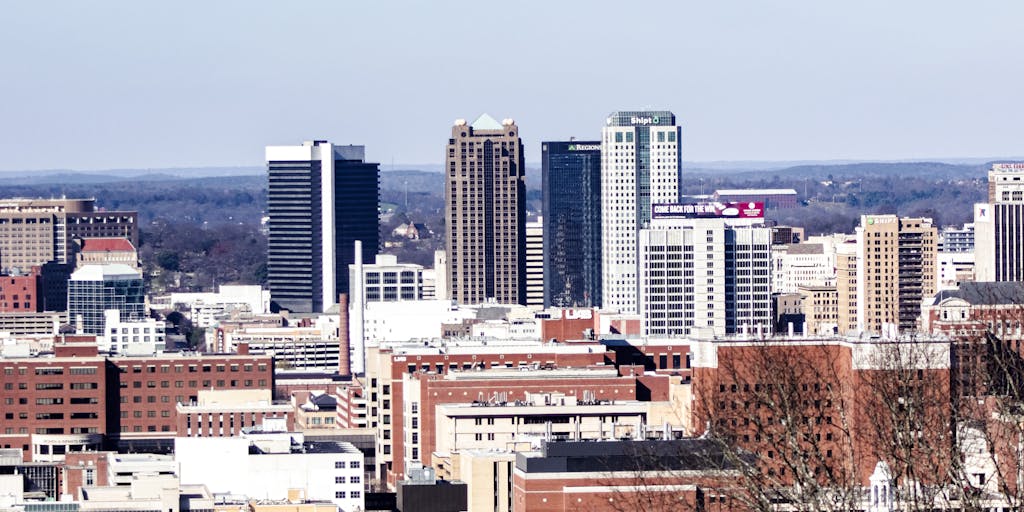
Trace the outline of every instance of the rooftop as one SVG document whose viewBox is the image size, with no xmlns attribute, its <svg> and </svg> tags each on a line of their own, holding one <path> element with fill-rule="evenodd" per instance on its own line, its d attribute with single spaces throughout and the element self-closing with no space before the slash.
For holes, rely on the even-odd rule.
<svg viewBox="0 0 1024 512">
<path fill-rule="evenodd" d="M 487 113 L 483 113 L 475 120 L 471 123 L 471 127 L 475 130 L 502 130 L 504 126 Z"/>
<path fill-rule="evenodd" d="M 135 251 L 135 248 L 130 241 L 124 238 L 91 238 L 82 240 L 82 252 L 99 252 L 122 251 Z"/>
<path fill-rule="evenodd" d="M 543 442 L 540 452 L 520 452 L 516 458 L 516 469 L 529 473 L 581 473 L 648 470 L 701 471 L 734 470 L 733 462 L 722 449 L 722 445 L 715 441 L 697 438 L 689 438 L 677 440 L 578 441 Z M 646 467 L 638 468 L 638 464 Z"/>
<path fill-rule="evenodd" d="M 948 298 L 959 298 L 973 305 L 1024 305 L 1024 282 L 963 282 L 958 289 L 940 291 L 935 297 L 934 303 L 937 304 Z"/>
<path fill-rule="evenodd" d="M 123 264 L 106 264 L 102 265 L 85 265 L 71 274 L 71 281 L 98 281 L 128 279 L 142 279 L 142 273 L 127 265 Z"/>
</svg>

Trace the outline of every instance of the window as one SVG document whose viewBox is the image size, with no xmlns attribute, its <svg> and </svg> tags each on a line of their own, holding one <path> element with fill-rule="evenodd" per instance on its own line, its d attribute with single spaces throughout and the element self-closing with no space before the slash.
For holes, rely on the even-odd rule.
<svg viewBox="0 0 1024 512">
<path fill-rule="evenodd" d="M 361 483 L 361 476 L 350 476 L 349 483 L 351 483 L 356 484 Z"/>
<path fill-rule="evenodd" d="M 355 460 L 349 462 L 349 468 L 353 469 L 357 469 L 361 467 L 361 461 Z"/>
<path fill-rule="evenodd" d="M 346 498 L 346 492 L 344 491 L 336 491 L 335 494 L 335 498 L 338 499 L 342 499 Z"/>
</svg>

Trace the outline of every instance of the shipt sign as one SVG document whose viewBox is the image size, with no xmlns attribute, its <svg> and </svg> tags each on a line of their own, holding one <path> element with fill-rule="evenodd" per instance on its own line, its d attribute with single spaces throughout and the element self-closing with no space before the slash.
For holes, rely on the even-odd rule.
<svg viewBox="0 0 1024 512">
<path fill-rule="evenodd" d="M 681 204 L 669 203 L 661 203 L 652 205 L 652 218 L 764 218 L 764 202 L 729 202 L 725 203 L 715 202 L 704 203 Z"/>
</svg>

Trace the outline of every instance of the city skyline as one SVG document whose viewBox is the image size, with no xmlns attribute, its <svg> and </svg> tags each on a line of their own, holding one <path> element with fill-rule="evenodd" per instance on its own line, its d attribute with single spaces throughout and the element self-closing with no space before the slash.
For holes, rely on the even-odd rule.
<svg viewBox="0 0 1024 512">
<path fill-rule="evenodd" d="M 322 5 L 315 18 L 300 10 L 229 3 L 203 6 L 203 17 L 182 6 L 155 8 L 118 3 L 90 7 L 65 4 L 58 10 L 27 4 L 7 7 L 8 18 L 19 20 L 0 36 L 0 51 L 14 79 L 0 84 L 0 94 L 12 99 L 0 108 L 6 122 L 0 146 L 6 156 L 0 170 L 151 168 L 259 165 L 260 147 L 320 136 L 368 147 L 368 160 L 408 165 L 443 161 L 436 134 L 461 112 L 505 112 L 526 128 L 526 162 L 540 161 L 540 140 L 593 139 L 606 111 L 618 108 L 661 108 L 675 111 L 687 135 L 687 160 L 887 160 L 997 157 L 1015 154 L 1020 132 L 1010 120 L 1024 114 L 1014 86 L 1023 72 L 1009 65 L 1024 45 L 1013 33 L 1024 7 L 1007 1 L 968 8 L 952 3 L 868 3 L 849 10 L 806 1 L 786 6 L 653 5 L 665 27 L 650 27 L 648 11 L 615 9 L 603 3 L 547 5 L 541 17 L 528 6 L 496 16 L 492 6 L 408 6 L 398 15 L 373 5 Z M 499 96 L 461 90 L 458 76 L 483 73 L 483 48 L 473 49 L 457 74 L 444 66 L 452 33 L 473 41 L 526 30 L 532 35 L 516 42 L 519 54 L 505 69 L 514 86 Z M 609 66 L 628 57 L 633 69 L 657 71 L 659 79 L 638 96 L 633 73 L 614 73 Z M 394 119 L 401 118 L 405 131 L 426 135 L 395 142 L 391 136 Z M 323 66 L 322 54 L 345 53 L 345 63 Z M 296 105 L 294 97 L 323 96 L 316 107 Z M 317 80 L 296 80 L 302 69 L 321 69 Z M 330 30 L 335 19 L 349 19 L 345 31 Z M 407 33 L 419 34 L 415 48 L 402 43 Z M 61 141 L 61 151 L 52 151 L 53 140 Z M 617 44 L 605 44 L 614 31 Z"/>
</svg>

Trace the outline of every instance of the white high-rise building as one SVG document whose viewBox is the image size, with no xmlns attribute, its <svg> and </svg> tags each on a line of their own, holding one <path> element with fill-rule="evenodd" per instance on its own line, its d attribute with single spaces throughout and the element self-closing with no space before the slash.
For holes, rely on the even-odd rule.
<svg viewBox="0 0 1024 512">
<path fill-rule="evenodd" d="M 988 175 L 989 192 L 987 203 L 975 204 L 974 216 L 975 238 L 976 280 L 981 282 L 1000 281 L 1024 281 L 1024 163 L 1002 163 L 993 165 Z"/>
<path fill-rule="evenodd" d="M 637 277 L 638 231 L 650 222 L 652 204 L 678 202 L 681 154 L 681 128 L 676 125 L 674 113 L 666 111 L 620 111 L 609 114 L 602 132 L 601 153 L 602 307 L 625 313 L 637 313 Z"/>
<path fill-rule="evenodd" d="M 669 218 L 655 218 L 648 227 L 639 232 L 639 309 L 642 336 L 688 336 L 711 335 L 720 336 L 743 332 L 770 334 L 772 330 L 771 291 L 771 228 L 763 227 L 763 218 Z"/>
</svg>

